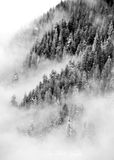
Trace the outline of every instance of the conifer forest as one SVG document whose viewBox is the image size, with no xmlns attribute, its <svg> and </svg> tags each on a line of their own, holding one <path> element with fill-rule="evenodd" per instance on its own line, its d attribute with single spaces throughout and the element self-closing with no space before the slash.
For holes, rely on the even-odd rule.
<svg viewBox="0 0 114 160">
<path fill-rule="evenodd" d="M 113 151 L 114 145 L 114 0 L 61 0 L 40 16 L 36 15 L 37 18 L 34 18 L 27 27 L 21 28 L 7 40 L 7 45 L 2 43 L 2 35 L 0 31 L 0 34 L 0 89 L 0 160 L 85 160 L 114 160 L 114 155 Z M 37 0 L 38 10 L 41 2 Z M 36 9 L 31 7 L 31 14 Z M 46 4 L 43 4 L 43 9 Z M 9 29 L 7 25 L 7 30 Z"/>
</svg>

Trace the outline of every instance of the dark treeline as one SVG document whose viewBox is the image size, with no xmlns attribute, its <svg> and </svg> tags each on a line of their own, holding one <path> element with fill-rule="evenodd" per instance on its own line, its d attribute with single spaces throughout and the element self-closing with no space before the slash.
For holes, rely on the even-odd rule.
<svg viewBox="0 0 114 160">
<path fill-rule="evenodd" d="M 83 61 L 76 64 L 75 63 L 70 61 L 68 65 L 66 67 L 64 71 L 63 69 L 59 75 L 56 71 L 52 71 L 49 78 L 45 75 L 43 77 L 43 82 L 39 82 L 41 83 L 27 95 L 25 93 L 25 95 L 21 104 L 21 106 L 31 107 L 30 106 L 31 104 L 35 104 L 36 105 L 40 104 L 44 102 L 51 104 L 57 102 L 58 102 L 60 105 L 62 101 L 70 95 L 75 92 L 80 92 L 84 90 L 89 92 L 93 89 L 91 88 L 96 89 L 93 85 L 95 84 L 91 84 L 89 80 L 92 79 L 98 82 L 99 88 L 102 92 L 107 91 L 110 89 L 111 89 L 110 83 L 111 77 L 112 59 L 108 55 L 106 62 L 101 61 L 100 64 L 96 63 L 97 58 L 97 55 L 94 55 L 94 57 L 92 57 L 92 51 L 90 56 L 89 54 L 88 57 L 83 56 Z M 100 72 L 100 65 L 104 67 L 102 69 Z"/>
<path fill-rule="evenodd" d="M 101 44 L 104 44 L 112 34 L 112 30 L 114 25 L 114 20 L 113 16 L 111 16 L 113 12 L 113 10 L 104 3 L 102 2 L 96 6 L 92 8 L 91 8 L 85 3 L 81 1 L 76 2 L 66 1 L 65 2 L 61 2 L 58 6 L 60 7 L 61 6 L 71 13 L 70 15 L 71 15 L 70 19 L 67 23 L 64 19 L 62 22 L 56 24 L 51 30 L 51 31 L 46 32 L 41 40 L 41 42 L 36 41 L 36 42 L 31 50 L 29 57 L 27 61 L 27 65 L 29 68 L 34 67 L 32 66 L 37 67 L 39 58 L 43 57 L 51 60 L 55 59 L 59 61 L 62 59 L 65 54 L 74 55 L 78 55 L 79 53 L 79 47 L 81 47 L 82 43 L 84 43 L 89 46 L 92 46 L 94 42 L 94 38 L 98 32 L 99 36 L 98 38 Z M 48 19 L 54 15 L 49 12 L 47 15 L 43 20 Z"/>
<path fill-rule="evenodd" d="M 106 2 L 111 6 L 113 6 L 114 4 L 114 0 L 103 0 Z"/>
<path fill-rule="evenodd" d="M 64 20 L 54 26 L 49 32 L 45 33 L 40 43 L 36 42 L 31 50 L 29 58 L 27 64 L 29 68 L 37 67 L 37 59 L 41 57 L 47 58 L 51 60 L 55 59 L 59 62 L 67 54 L 71 56 L 80 57 L 78 62 L 75 62 L 75 60 L 69 62 L 65 69 L 61 71 L 62 72 L 58 74 L 55 70 L 50 74 L 49 79 L 45 74 L 43 77 L 43 81 L 39 83 L 40 84 L 27 95 L 25 95 L 20 105 L 21 107 L 25 107 L 29 108 L 31 104 L 37 105 L 45 102 L 50 104 L 57 103 L 61 104 L 64 99 L 70 95 L 75 92 L 88 91 L 86 92 L 95 91 L 99 91 L 103 93 L 112 89 L 111 83 L 112 75 L 111 71 L 113 66 L 113 58 L 114 48 L 113 44 L 114 36 L 114 26 L 113 5 L 112 8 L 102 1 L 97 4 L 97 5 L 92 7 L 88 6 L 85 2 L 80 1 L 74 2 L 68 1 L 64 1 L 66 2 L 62 2 L 57 6 L 60 7 L 61 5 L 67 9 L 65 10 L 70 10 L 71 14 L 70 20 L 67 22 Z M 97 89 L 94 87 L 97 83 Z"/>
</svg>

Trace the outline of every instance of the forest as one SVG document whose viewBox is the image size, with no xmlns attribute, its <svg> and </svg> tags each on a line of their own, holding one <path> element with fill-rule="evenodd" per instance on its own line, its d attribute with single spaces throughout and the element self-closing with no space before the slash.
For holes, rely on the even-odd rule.
<svg viewBox="0 0 114 160">
<path fill-rule="evenodd" d="M 0 14 L 1 18 L 0 25 L 0 160 L 114 160 L 114 154 L 113 150 L 114 146 L 114 0 L 30 0 L 13 0 L 9 1 L 5 0 L 0 2 Z"/>
<path fill-rule="evenodd" d="M 32 68 L 37 69 L 40 62 L 39 62 L 41 58 L 48 59 L 51 61 L 56 60 L 59 64 L 65 56 L 68 55 L 75 58 L 69 61 L 68 65 L 59 73 L 53 70 L 48 78 L 45 74 L 43 77 L 43 81 L 38 84 L 28 95 L 25 95 L 20 106 L 24 106 L 28 107 L 32 104 L 38 104 L 43 102 L 52 103 L 58 102 L 61 104 L 62 99 L 68 96 L 74 92 L 80 92 L 84 91 L 89 93 L 90 92 L 100 93 L 104 94 L 113 90 L 112 79 L 113 59 L 114 49 L 113 45 L 114 41 L 114 27 L 113 6 L 109 7 L 104 1 L 99 2 L 96 6 L 92 7 L 88 6 L 86 2 L 78 0 L 77 2 L 69 1 L 65 1 L 56 6 L 56 8 L 61 6 L 71 14 L 70 18 L 67 23 L 63 18 L 62 21 L 53 26 L 52 29 L 45 33 L 43 37 L 40 42 L 36 41 L 31 50 L 29 55 L 29 59 L 27 56 L 26 64 L 30 70 Z M 47 21 L 53 15 L 49 12 L 47 15 Z M 77 63 L 76 59 L 80 59 Z"/>
<path fill-rule="evenodd" d="M 50 21 L 53 21 L 54 14 L 57 10 L 62 8 L 67 14 L 66 18 L 60 20 L 56 23 L 39 38 L 39 33 L 33 31 L 33 32 L 37 38 L 35 39 L 34 43 L 27 56 L 23 66 L 26 72 L 31 72 L 38 69 L 42 61 L 49 60 L 51 64 L 55 60 L 58 65 L 62 63 L 66 56 L 70 57 L 68 62 L 64 69 L 59 72 L 53 69 L 49 75 L 44 74 L 42 80 L 32 90 L 25 94 L 23 98 L 20 103 L 17 102 L 15 94 L 10 101 L 12 105 L 20 109 L 25 109 L 29 110 L 32 108 L 37 111 L 48 107 L 45 106 L 53 106 L 52 108 L 53 117 L 51 114 L 50 118 L 49 127 L 45 126 L 42 132 L 47 132 L 51 129 L 63 125 L 67 122 L 68 128 L 67 135 L 76 135 L 77 129 L 72 129 L 71 125 L 71 121 L 75 121 L 79 120 L 81 124 L 81 120 L 85 111 L 85 108 L 83 103 L 78 104 L 78 102 L 73 103 L 68 101 L 74 96 L 84 94 L 88 96 L 105 96 L 109 94 L 113 93 L 114 85 L 114 43 L 114 4 L 108 1 L 109 3 L 103 0 L 97 2 L 97 4 L 92 6 L 85 1 L 81 0 L 76 1 L 63 1 L 54 8 L 52 9 L 46 14 L 37 22 L 37 19 L 35 22 L 39 27 L 44 25 Z M 40 130 L 36 127 L 34 127 L 34 123 L 32 123 L 32 129 L 30 129 L 29 134 L 34 134 L 35 130 Z M 83 127 L 91 129 L 91 125 L 84 124 Z M 53 111 L 54 108 L 58 109 L 54 112 Z M 94 131 L 94 126 L 91 130 Z"/>
</svg>

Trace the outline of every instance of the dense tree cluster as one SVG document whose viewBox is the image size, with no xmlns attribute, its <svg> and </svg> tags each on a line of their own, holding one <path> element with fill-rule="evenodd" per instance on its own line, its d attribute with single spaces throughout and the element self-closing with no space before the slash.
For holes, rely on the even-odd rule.
<svg viewBox="0 0 114 160">
<path fill-rule="evenodd" d="M 59 74 L 54 71 L 51 72 L 49 79 L 45 74 L 41 83 L 27 95 L 25 95 L 23 100 L 20 106 L 30 106 L 30 104 L 38 104 L 42 102 L 50 103 L 57 102 L 61 103 L 64 98 L 70 94 L 75 91 L 79 91 L 86 90 L 91 87 L 90 83 L 90 79 L 94 79 L 94 81 L 98 82 L 99 87 L 101 90 L 103 92 L 110 87 L 109 83 L 111 78 L 111 70 L 113 63 L 113 57 L 114 49 L 113 45 L 114 37 L 114 24 L 113 11 L 107 5 L 102 2 L 91 8 L 83 1 L 79 0 L 80 1 L 74 2 L 69 1 L 61 2 L 57 7 L 61 6 L 73 12 L 70 19 L 67 23 L 64 19 L 54 27 L 53 27 L 51 31 L 47 32 L 43 37 L 40 43 L 35 43 L 31 51 L 29 59 L 29 64 L 28 62 L 29 67 L 36 66 L 37 64 L 37 60 L 39 57 L 43 57 L 47 58 L 51 60 L 56 59 L 60 61 L 65 54 L 74 55 L 77 57 L 81 57 L 79 62 L 71 61 L 69 63 L 63 71 Z"/>
<path fill-rule="evenodd" d="M 37 105 L 45 102 L 50 104 L 55 103 L 57 103 L 62 104 L 62 100 L 63 101 L 70 95 L 75 92 L 79 92 L 85 90 L 89 90 L 90 84 L 89 85 L 89 80 L 93 78 L 95 80 L 99 82 L 99 87 L 101 87 L 101 90 L 104 91 L 109 83 L 110 83 L 111 74 L 112 60 L 109 54 L 109 57 L 108 55 L 105 61 L 103 59 L 101 62 L 97 63 L 99 59 L 95 56 L 97 56 L 97 54 L 94 55 L 93 52 L 89 53 L 89 55 L 86 55 L 87 53 L 83 55 L 83 60 L 80 62 L 75 64 L 75 62 L 69 62 L 69 66 L 68 64 L 65 69 L 64 71 L 63 69 L 59 75 L 56 71 L 52 71 L 49 78 L 45 75 L 43 77 L 43 82 L 39 82 L 41 83 L 27 95 L 25 95 L 21 105 L 22 106 L 30 107 L 31 104 Z M 100 64 L 101 66 L 103 68 L 100 68 Z"/>
<path fill-rule="evenodd" d="M 114 1 L 112 0 L 103 0 L 105 1 L 111 6 L 113 6 L 114 5 Z"/>
<path fill-rule="evenodd" d="M 70 17 L 67 21 L 64 19 L 51 28 L 49 31 L 44 34 L 40 42 L 37 39 L 31 50 L 29 56 L 27 60 L 27 68 L 37 68 L 38 63 L 41 58 L 52 60 L 56 60 L 59 62 L 67 55 L 74 57 L 69 62 L 63 70 L 59 73 L 53 70 L 50 74 L 48 78 L 47 74 L 43 76 L 43 80 L 32 90 L 27 94 L 25 94 L 20 104 L 18 104 L 16 100 L 16 96 L 12 96 L 11 103 L 14 107 L 15 106 L 28 109 L 32 106 L 36 108 L 36 109 L 41 107 L 41 109 L 45 106 L 56 106 L 57 112 L 56 116 L 54 110 L 49 119 L 49 124 L 42 128 L 41 130 L 48 130 L 52 127 L 54 127 L 62 124 L 68 120 L 67 133 L 68 137 L 75 132 L 76 135 L 77 127 L 74 131 L 70 122 L 76 118 L 81 124 L 81 117 L 84 112 L 84 108 L 83 105 L 77 104 L 69 104 L 67 100 L 72 94 L 76 93 L 85 92 L 88 94 L 92 92 L 97 93 L 104 93 L 113 89 L 114 89 L 113 80 L 114 73 L 113 69 L 114 57 L 114 12 L 113 10 L 114 6 L 111 7 L 111 2 L 109 7 L 104 1 L 106 0 L 99 1 L 97 5 L 93 6 L 89 6 L 82 0 L 75 1 L 64 1 L 57 5 L 55 9 L 51 9 L 48 13 L 41 18 L 38 24 L 42 25 L 52 20 L 56 9 L 62 9 L 69 13 Z M 37 127 L 34 127 L 33 123 L 28 131 L 31 135 Z M 85 124 L 83 127 L 88 129 L 89 125 Z M 40 128 L 38 125 L 38 131 Z"/>
<path fill-rule="evenodd" d="M 91 8 L 84 2 L 79 0 L 76 2 L 69 1 L 61 2 L 58 6 L 58 7 L 62 6 L 64 8 L 70 13 L 70 19 L 67 23 L 64 19 L 62 22 L 56 24 L 50 31 L 46 32 L 41 40 L 41 42 L 36 41 L 36 42 L 32 48 L 27 63 L 28 67 L 36 66 L 37 67 L 38 62 L 37 59 L 41 58 L 39 57 L 44 57 L 49 59 L 51 60 L 55 59 L 59 61 L 62 59 L 65 54 L 73 55 L 77 55 L 84 50 L 86 46 L 91 47 L 93 52 L 98 51 L 99 55 L 104 53 L 103 48 L 106 45 L 110 45 L 111 48 L 111 41 L 114 24 L 114 20 L 112 16 L 111 15 L 113 11 L 107 6 L 102 2 L 96 6 L 92 8 Z M 49 14 L 48 12 L 47 17 L 51 16 L 53 12 Z M 102 58 L 100 57 L 99 61 Z"/>
</svg>

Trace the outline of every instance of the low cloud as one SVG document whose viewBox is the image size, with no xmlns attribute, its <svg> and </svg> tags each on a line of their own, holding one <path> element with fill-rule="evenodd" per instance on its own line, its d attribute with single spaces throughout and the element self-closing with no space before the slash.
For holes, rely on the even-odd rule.
<svg viewBox="0 0 114 160">
<path fill-rule="evenodd" d="M 18 159 L 25 160 L 25 159 L 32 160 L 45 160 L 60 159 L 60 160 L 64 159 L 69 160 L 69 159 L 74 160 L 77 158 L 79 160 L 86 160 L 84 159 L 93 160 L 103 159 L 106 160 L 114 160 L 113 149 L 114 145 L 113 141 L 114 137 L 114 127 L 113 123 L 114 117 L 114 109 L 113 107 L 114 103 L 113 98 L 113 94 L 104 96 L 106 97 L 98 96 L 99 97 L 92 96 L 88 96 L 84 94 L 75 95 L 69 99 L 69 105 L 72 103 L 77 105 L 82 104 L 85 111 L 81 123 L 83 127 L 86 123 L 86 127 L 81 130 L 77 130 L 78 137 L 73 139 L 72 137 L 67 138 L 66 134 L 67 122 L 63 125 L 51 130 L 52 131 L 41 137 L 37 136 L 39 135 L 30 136 L 22 131 L 24 126 L 25 130 L 34 119 L 34 113 L 37 120 L 33 122 L 38 126 L 42 121 L 42 128 L 49 124 L 48 123 L 52 113 L 57 113 L 57 108 L 53 106 L 45 106 L 45 108 L 38 111 L 32 110 L 32 109 L 27 111 L 22 109 L 22 110 L 17 109 L 10 106 L 8 96 L 11 91 L 7 91 L 1 87 L 1 91 L 0 96 L 1 97 L 0 104 L 0 149 L 0 159 L 3 160 L 20 160 Z M 79 122 L 75 121 L 75 125 Z M 92 129 L 95 131 L 91 132 Z M 90 126 L 94 126 L 93 128 Z M 39 130 L 39 128 L 36 129 Z"/>
</svg>

